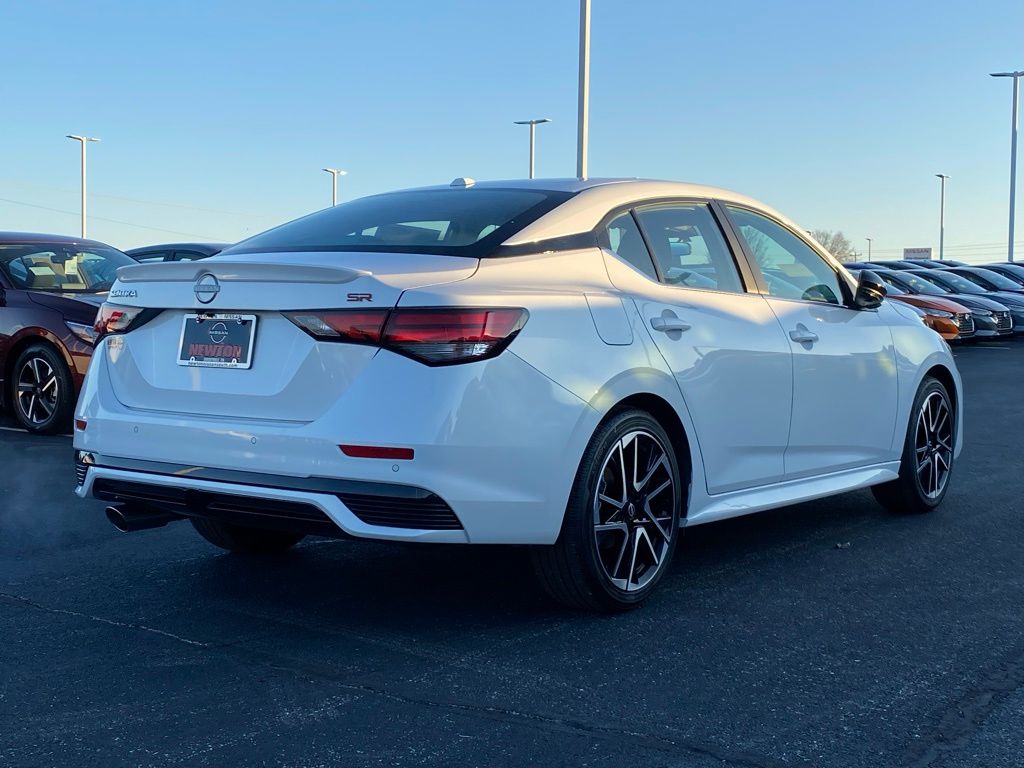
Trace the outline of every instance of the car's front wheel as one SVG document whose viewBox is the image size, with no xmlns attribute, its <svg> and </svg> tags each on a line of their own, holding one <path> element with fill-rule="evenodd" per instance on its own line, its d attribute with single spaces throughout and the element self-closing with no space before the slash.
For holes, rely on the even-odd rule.
<svg viewBox="0 0 1024 768">
<path fill-rule="evenodd" d="M 212 544 L 228 551 L 246 554 L 256 554 L 265 555 L 281 553 L 293 546 L 305 537 L 301 534 L 241 526 L 206 517 L 193 517 L 191 522 L 196 531 L 205 539 Z"/>
<path fill-rule="evenodd" d="M 44 434 L 53 434 L 67 431 L 70 427 L 74 402 L 74 389 L 71 375 L 66 364 L 57 350 L 45 343 L 37 343 L 28 347 L 18 355 L 13 367 L 8 401 L 11 405 L 15 417 L 22 427 L 32 432 Z"/>
<path fill-rule="evenodd" d="M 678 460 L 669 437 L 659 423 L 646 412 L 631 409 L 613 416 L 597 430 L 581 461 L 558 540 L 553 546 L 536 547 L 531 551 L 537 576 L 548 593 L 561 603 L 580 609 L 613 611 L 634 607 L 648 597 L 669 567 L 679 533 L 680 510 L 684 494 Z"/>
<path fill-rule="evenodd" d="M 907 430 L 898 479 L 872 488 L 875 498 L 890 511 L 918 513 L 930 511 L 941 503 L 948 489 L 954 465 L 955 413 L 949 394 L 943 384 L 934 378 L 928 377 L 922 383 L 916 396 Z"/>
</svg>

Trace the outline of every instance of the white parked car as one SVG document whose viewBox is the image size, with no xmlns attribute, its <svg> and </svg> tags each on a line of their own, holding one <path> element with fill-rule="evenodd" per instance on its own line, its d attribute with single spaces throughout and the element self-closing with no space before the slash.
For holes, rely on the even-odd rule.
<svg viewBox="0 0 1024 768">
<path fill-rule="evenodd" d="M 632 606 L 647 597 L 667 570 L 681 528 L 870 486 L 882 503 L 895 510 L 927 511 L 943 501 L 962 440 L 962 384 L 948 346 L 909 309 L 883 300 L 884 287 L 866 270 L 857 284 L 801 228 L 755 200 L 724 190 L 678 183 L 630 180 L 545 180 L 478 183 L 460 178 L 450 185 L 371 196 L 330 208 L 253 237 L 205 261 L 124 266 L 97 320 L 99 343 L 76 409 L 77 495 L 111 501 L 108 516 L 122 531 L 153 527 L 186 517 L 209 542 L 234 551 L 277 552 L 312 534 L 409 541 L 531 545 L 539 579 L 556 598 L 571 605 L 604 610 Z"/>
</svg>

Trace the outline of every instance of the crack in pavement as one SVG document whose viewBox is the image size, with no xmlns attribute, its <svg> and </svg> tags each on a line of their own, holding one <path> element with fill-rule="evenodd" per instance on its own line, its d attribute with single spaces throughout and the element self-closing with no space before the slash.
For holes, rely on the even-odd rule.
<svg viewBox="0 0 1024 768">
<path fill-rule="evenodd" d="M 975 687 L 966 691 L 942 713 L 938 720 L 934 736 L 927 741 L 913 745 L 907 752 L 904 764 L 913 768 L 929 768 L 938 764 L 964 745 L 980 728 L 993 710 L 1012 693 L 1024 686 L 1024 654 L 1018 654 L 1016 658 L 997 667 Z"/>
<path fill-rule="evenodd" d="M 270 654 L 242 647 L 249 639 L 223 644 L 215 644 L 194 640 L 163 630 L 132 622 L 119 621 L 72 610 L 47 606 L 20 595 L 0 591 L 0 597 L 51 614 L 69 616 L 103 624 L 111 627 L 152 633 L 195 648 L 232 657 L 243 663 L 297 676 L 324 681 L 341 690 L 374 696 L 409 705 L 459 712 L 517 725 L 616 741 L 626 740 L 642 748 L 670 755 L 687 754 L 710 758 L 738 768 L 791 768 L 794 763 L 783 763 L 766 758 L 722 749 L 718 746 L 689 742 L 649 733 L 500 707 L 417 698 L 370 685 L 349 682 L 322 669 L 306 665 L 286 662 Z"/>
<path fill-rule="evenodd" d="M 370 685 L 349 682 L 320 668 L 304 664 L 287 663 L 268 653 L 235 646 L 211 649 L 263 668 L 327 682 L 342 690 L 371 695 L 401 703 L 465 713 L 509 723 L 560 732 L 618 741 L 626 740 L 648 750 L 675 755 L 683 753 L 708 757 L 739 768 L 788 768 L 805 763 L 779 762 L 766 757 L 724 750 L 717 746 L 677 740 L 651 733 L 588 723 L 582 721 L 501 707 L 434 700 L 405 695 Z M 671 727 L 661 724 L 666 729 Z"/>
<path fill-rule="evenodd" d="M 191 646 L 209 648 L 210 644 L 183 637 L 166 631 L 140 624 L 129 622 L 123 622 L 72 610 L 52 607 L 41 604 L 23 596 L 0 591 L 0 597 L 49 613 L 76 617 L 116 627 L 153 633 Z"/>
</svg>

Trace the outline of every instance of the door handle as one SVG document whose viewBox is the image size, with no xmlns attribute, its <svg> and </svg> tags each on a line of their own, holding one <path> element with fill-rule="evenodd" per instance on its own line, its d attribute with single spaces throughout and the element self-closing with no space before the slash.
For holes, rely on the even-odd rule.
<svg viewBox="0 0 1024 768">
<path fill-rule="evenodd" d="M 819 336 L 801 325 L 796 329 L 789 331 L 790 338 L 795 342 L 800 343 L 806 343 L 813 344 L 819 340 Z"/>
<path fill-rule="evenodd" d="M 689 330 L 692 326 L 679 318 L 673 317 L 658 316 L 650 319 L 651 327 L 655 330 L 668 333 L 671 332 L 681 332 Z"/>
</svg>

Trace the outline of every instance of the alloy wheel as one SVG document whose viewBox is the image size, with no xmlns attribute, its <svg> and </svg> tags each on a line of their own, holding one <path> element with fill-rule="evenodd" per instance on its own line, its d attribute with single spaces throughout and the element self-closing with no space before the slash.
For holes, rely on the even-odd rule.
<svg viewBox="0 0 1024 768">
<path fill-rule="evenodd" d="M 25 420 L 35 425 L 43 424 L 51 418 L 57 408 L 60 394 L 60 386 L 57 374 L 49 363 L 41 357 L 29 357 L 22 366 L 17 379 L 17 401 L 19 409 Z"/>
<path fill-rule="evenodd" d="M 677 490 L 666 450 L 657 437 L 643 429 L 627 433 L 613 445 L 606 456 L 598 479 L 593 505 L 594 534 L 599 562 L 606 576 L 615 587 L 627 592 L 639 590 L 648 584 L 666 564 L 676 530 L 674 512 L 677 502 Z"/>
<path fill-rule="evenodd" d="M 932 391 L 924 400 L 919 411 L 915 435 L 915 455 L 917 476 L 925 496 L 931 500 L 941 496 L 947 482 L 952 464 L 953 428 L 953 419 L 947 399 L 939 392 Z"/>
</svg>

